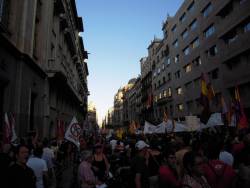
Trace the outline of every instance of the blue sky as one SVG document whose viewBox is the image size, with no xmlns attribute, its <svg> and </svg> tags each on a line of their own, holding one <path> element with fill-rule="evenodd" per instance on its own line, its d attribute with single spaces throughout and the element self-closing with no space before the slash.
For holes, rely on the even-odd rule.
<svg viewBox="0 0 250 188">
<path fill-rule="evenodd" d="M 113 106 L 114 96 L 118 89 L 126 84 L 131 78 L 136 77 L 140 74 L 140 58 L 147 56 L 147 48 L 154 36 L 158 37 L 162 37 L 162 33 L 161 29 L 162 23 L 166 18 L 168 13 L 171 16 L 175 14 L 177 10 L 180 6 L 183 0 L 76 0 L 78 13 L 79 16 L 83 17 L 84 27 L 84 33 L 82 33 L 85 48 L 90 53 L 87 61 L 89 70 L 88 83 L 89 90 L 90 92 L 89 101 L 93 101 L 97 109 L 99 123 L 105 115 L 108 109 Z"/>
</svg>

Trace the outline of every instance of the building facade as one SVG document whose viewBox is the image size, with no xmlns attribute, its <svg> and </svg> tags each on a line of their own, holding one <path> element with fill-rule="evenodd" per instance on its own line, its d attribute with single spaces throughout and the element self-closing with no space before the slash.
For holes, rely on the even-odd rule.
<svg viewBox="0 0 250 188">
<path fill-rule="evenodd" d="M 74 115 L 76 116 L 79 122 L 83 122 L 87 114 L 87 101 L 88 91 L 87 82 L 88 70 L 86 62 L 87 54 L 83 44 L 83 39 L 78 34 L 83 31 L 83 25 L 82 18 L 77 15 L 75 0 L 57 0 L 53 1 L 37 0 L 14 1 L 6 0 L 0 0 L 0 7 L 0 104 L 1 126 L 3 123 L 3 114 L 7 112 L 13 114 L 15 118 L 16 129 L 18 136 L 26 136 L 29 131 L 38 131 L 40 137 L 54 137 L 56 133 L 56 127 L 58 120 L 63 121 L 65 125 L 68 125 Z"/>
<path fill-rule="evenodd" d="M 148 56 L 149 57 L 145 57 L 140 60 L 141 76 L 141 121 L 142 123 L 145 121 L 153 122 L 154 121 L 153 106 L 153 99 L 152 80 L 152 67 L 150 57 Z M 149 54 L 149 51 L 148 52 Z"/>
<path fill-rule="evenodd" d="M 200 101 L 201 85 L 201 74 L 205 73 L 210 81 L 214 89 L 215 96 L 211 106 L 212 111 L 220 111 L 220 96 L 224 97 L 228 105 L 232 99 L 235 85 L 239 87 L 242 102 L 249 117 L 250 104 L 246 97 L 250 92 L 250 61 L 249 57 L 250 43 L 250 1 L 246 0 L 202 0 L 198 1 L 192 0 L 185 0 L 177 12 L 174 17 L 168 17 L 164 23 L 162 28 L 164 35 L 163 39 L 156 42 L 160 43 L 156 46 L 152 45 L 152 55 L 149 54 L 152 64 L 152 85 L 154 97 L 154 115 L 156 120 L 160 121 L 165 109 L 171 117 L 183 119 L 185 115 L 200 115 L 201 109 Z"/>
<path fill-rule="evenodd" d="M 85 131 L 85 135 L 87 132 L 87 134 L 96 133 L 99 128 L 98 126 L 98 122 L 96 108 L 93 102 L 89 102 L 88 107 L 88 112 L 87 117 L 85 121 L 83 129 Z"/>
<path fill-rule="evenodd" d="M 124 123 L 123 123 L 125 127 L 129 127 L 127 126 L 133 121 L 140 122 L 141 120 L 141 76 L 138 76 L 133 82 L 132 87 L 125 92 L 124 97 Z"/>
</svg>

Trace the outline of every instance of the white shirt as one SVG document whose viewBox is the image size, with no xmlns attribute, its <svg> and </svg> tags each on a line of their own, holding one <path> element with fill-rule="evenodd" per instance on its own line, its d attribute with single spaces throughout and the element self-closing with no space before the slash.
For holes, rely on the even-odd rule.
<svg viewBox="0 0 250 188">
<path fill-rule="evenodd" d="M 233 166 L 234 160 L 234 158 L 232 154 L 226 151 L 221 151 L 219 155 L 219 160 L 220 160 L 231 166 Z"/>
<path fill-rule="evenodd" d="M 34 171 L 36 178 L 36 187 L 39 188 L 44 188 L 43 181 L 43 173 L 48 171 L 47 165 L 45 161 L 45 160 L 35 157 L 32 157 L 31 159 L 30 157 L 27 163 L 27 167 L 28 166 Z"/>
<path fill-rule="evenodd" d="M 110 141 L 110 143 L 112 150 L 114 150 L 116 146 L 117 142 L 118 141 L 114 139 Z"/>
</svg>

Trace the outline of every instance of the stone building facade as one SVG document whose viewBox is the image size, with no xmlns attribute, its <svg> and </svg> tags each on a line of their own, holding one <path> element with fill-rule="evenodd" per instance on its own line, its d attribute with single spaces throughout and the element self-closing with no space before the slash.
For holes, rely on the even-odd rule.
<svg viewBox="0 0 250 188">
<path fill-rule="evenodd" d="M 41 0 L 26 0 L 22 1 L 2 0 L 0 2 L 0 105 L 1 125 L 3 125 L 3 113 L 8 112 L 14 115 L 16 123 L 16 129 L 18 136 L 27 136 L 27 133 L 34 130 L 38 131 L 40 137 L 54 137 L 56 133 L 56 127 L 58 120 L 63 121 L 66 126 L 75 114 L 79 122 L 83 122 L 87 113 L 87 101 L 88 91 L 87 82 L 88 70 L 87 65 L 84 60 L 88 58 L 87 52 L 84 48 L 82 37 L 79 36 L 79 32 L 83 32 L 83 25 L 82 18 L 77 15 L 75 0 L 57 0 L 53 1 Z"/>
</svg>

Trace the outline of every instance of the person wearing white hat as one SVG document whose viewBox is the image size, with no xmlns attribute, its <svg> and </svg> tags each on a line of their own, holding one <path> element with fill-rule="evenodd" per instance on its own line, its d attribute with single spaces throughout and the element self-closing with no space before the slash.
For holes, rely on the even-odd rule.
<svg viewBox="0 0 250 188">
<path fill-rule="evenodd" d="M 148 163 L 148 159 L 149 155 L 148 150 L 149 146 L 150 145 L 146 144 L 142 139 L 135 144 L 136 151 L 137 149 L 137 154 L 135 158 L 133 159 L 131 164 L 131 168 L 133 175 L 133 184 L 135 188 L 148 188 L 149 186 L 149 170 L 147 165 Z"/>
<path fill-rule="evenodd" d="M 148 148 L 150 146 L 147 144 L 142 140 L 141 140 L 137 142 L 135 146 L 137 150 L 141 151 L 142 150 L 145 148 Z"/>
</svg>

